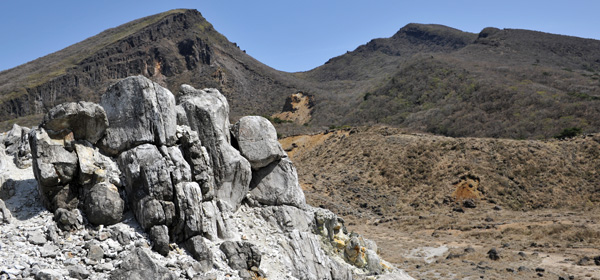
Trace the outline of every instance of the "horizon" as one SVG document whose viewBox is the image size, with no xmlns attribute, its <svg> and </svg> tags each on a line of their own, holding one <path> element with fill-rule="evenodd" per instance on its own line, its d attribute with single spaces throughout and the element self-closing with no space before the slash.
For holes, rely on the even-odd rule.
<svg viewBox="0 0 600 280">
<path fill-rule="evenodd" d="M 558 1 L 509 1 L 487 4 L 466 0 L 449 3 L 442 1 L 433 1 L 414 3 L 388 0 L 365 3 L 357 1 L 340 1 L 320 2 L 312 0 L 301 3 L 282 3 L 274 1 L 217 3 L 202 1 L 180 0 L 165 3 L 154 0 L 144 2 L 143 6 L 128 2 L 124 3 L 113 0 L 92 3 L 67 0 L 60 3 L 37 1 L 3 3 L 0 10 L 0 23 L 4 28 L 0 29 L 0 38 L 4 38 L 0 55 L 0 71 L 7 70 L 60 50 L 98 34 L 103 31 L 137 19 L 175 9 L 196 9 L 213 25 L 215 29 L 259 61 L 275 69 L 288 72 L 308 71 L 324 64 L 327 60 L 353 50 L 375 38 L 389 38 L 408 23 L 439 24 L 467 32 L 478 33 L 485 27 L 520 29 L 599 40 L 600 30 L 594 28 L 600 24 L 600 19 L 594 15 L 600 6 L 600 2 L 586 0 L 572 1 L 567 5 Z"/>
</svg>

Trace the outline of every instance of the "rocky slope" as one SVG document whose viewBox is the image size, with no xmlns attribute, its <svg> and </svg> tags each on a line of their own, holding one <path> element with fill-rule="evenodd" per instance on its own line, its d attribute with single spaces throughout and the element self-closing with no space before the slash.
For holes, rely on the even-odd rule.
<svg viewBox="0 0 600 280">
<path fill-rule="evenodd" d="M 262 279 L 413 279 L 378 257 L 376 244 L 345 228 L 344 221 L 328 210 L 308 205 L 300 188 L 295 168 L 277 141 L 275 129 L 267 119 L 260 117 L 244 117 L 231 127 L 229 123 L 229 105 L 224 96 L 214 89 L 198 90 L 188 85 L 181 86 L 177 100 L 171 92 L 142 76 L 125 78 L 109 88 L 98 104 L 89 102 L 65 103 L 51 109 L 40 126 L 27 133 L 32 158 L 31 169 L 19 169 L 2 153 L 3 201 L 0 242 L 2 258 L 0 269 L 3 278 L 65 279 L 123 279 Z M 23 137 L 11 137 L 7 134 L 1 138 L 7 146 L 22 146 Z M 16 125 L 10 135 L 24 131 Z"/>
</svg>

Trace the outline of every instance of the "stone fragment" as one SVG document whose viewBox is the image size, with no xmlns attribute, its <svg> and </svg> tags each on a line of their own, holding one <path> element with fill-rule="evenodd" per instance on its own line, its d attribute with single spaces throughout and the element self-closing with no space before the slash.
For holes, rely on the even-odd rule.
<svg viewBox="0 0 600 280">
<path fill-rule="evenodd" d="M 500 258 L 500 256 L 498 250 L 496 248 L 492 248 L 487 252 L 488 256 L 491 260 L 499 260 Z"/>
<path fill-rule="evenodd" d="M 57 246 L 50 243 L 45 243 L 40 249 L 40 255 L 45 258 L 55 258 L 60 249 Z"/>
<path fill-rule="evenodd" d="M 9 223 L 11 223 L 12 217 L 12 215 L 8 208 L 6 206 L 3 200 L 1 198 L 0 200 L 0 224 Z"/>
<path fill-rule="evenodd" d="M 164 256 L 168 255 L 170 250 L 169 245 L 169 235 L 168 228 L 164 225 L 156 225 L 151 228 L 149 233 L 150 239 L 153 243 L 152 249 Z"/>
<path fill-rule="evenodd" d="M 111 272 L 109 279 L 116 280 L 146 280 L 150 279 L 173 280 L 177 279 L 177 276 L 166 268 L 156 263 L 145 249 L 139 248 L 135 248 L 132 252 L 123 259 L 119 268 Z"/>
<path fill-rule="evenodd" d="M 231 129 L 233 136 L 237 142 L 237 145 L 242 156 L 246 158 L 250 163 L 253 170 L 257 170 L 264 167 L 281 158 L 287 156 L 285 152 L 282 148 L 277 139 L 277 133 L 270 121 L 263 117 L 257 116 L 247 116 L 241 118 Z"/>
<path fill-rule="evenodd" d="M 87 279 L 91 275 L 89 271 L 84 267 L 80 265 L 72 265 L 67 267 L 68 273 L 69 271 L 69 276 L 76 279 Z"/>
<path fill-rule="evenodd" d="M 96 262 L 100 262 L 104 257 L 105 252 L 104 251 L 99 245 L 90 245 L 88 249 L 88 251 L 86 255 L 87 258 Z"/>
<path fill-rule="evenodd" d="M 306 205 L 305 197 L 303 192 L 299 185 L 296 169 L 288 158 L 283 158 L 280 160 L 272 163 L 268 166 L 254 172 L 251 183 L 251 192 L 252 198 L 263 204 L 270 205 L 289 205 L 304 208 Z"/>
<path fill-rule="evenodd" d="M 110 126 L 106 131 L 106 135 L 101 142 L 101 146 L 106 154 L 116 155 L 123 151 L 145 143 L 151 143 L 157 145 L 172 145 L 175 141 L 176 120 L 175 99 L 171 92 L 157 84 L 142 76 L 133 76 L 124 79 L 113 85 L 102 95 L 100 104 L 105 110 Z"/>
<path fill-rule="evenodd" d="M 111 225 L 117 223 L 122 219 L 125 203 L 123 199 L 121 198 L 117 188 L 112 184 L 104 182 L 94 185 L 91 189 L 86 192 L 84 202 L 84 211 L 89 222 L 95 225 Z"/>
<path fill-rule="evenodd" d="M 55 271 L 48 269 L 38 271 L 35 275 L 35 280 L 59 280 L 63 279 L 62 275 Z"/>
<path fill-rule="evenodd" d="M 5 147 L 5 151 L 7 155 L 13 156 L 15 165 L 19 168 L 23 169 L 31 166 L 32 162 L 31 153 L 31 149 L 29 143 L 29 135 L 30 129 L 26 127 L 22 127 L 14 123 L 12 129 L 8 131 L 5 137 L 2 141 Z"/>
<path fill-rule="evenodd" d="M 53 137 L 56 135 L 65 135 L 72 132 L 76 140 L 86 140 L 94 144 L 104 136 L 106 129 L 109 125 L 105 111 L 100 105 L 90 102 L 81 101 L 79 102 L 63 103 L 53 108 L 45 115 L 44 120 L 41 126 Z"/>
<path fill-rule="evenodd" d="M 38 231 L 36 231 L 34 232 L 29 234 L 28 239 L 28 240 L 31 244 L 38 245 L 42 245 L 46 243 L 47 241 L 45 236 L 42 232 Z"/>
<path fill-rule="evenodd" d="M 78 209 L 69 210 L 62 208 L 58 208 L 54 214 L 54 219 L 56 222 L 58 227 L 62 230 L 69 231 L 78 229 L 82 228 L 83 221 L 83 217 Z"/>
<path fill-rule="evenodd" d="M 212 253 L 206 243 L 202 236 L 197 235 L 185 241 L 183 245 L 185 249 L 189 252 L 194 259 L 199 262 L 202 271 L 206 272 L 212 268 L 213 258 Z"/>
</svg>

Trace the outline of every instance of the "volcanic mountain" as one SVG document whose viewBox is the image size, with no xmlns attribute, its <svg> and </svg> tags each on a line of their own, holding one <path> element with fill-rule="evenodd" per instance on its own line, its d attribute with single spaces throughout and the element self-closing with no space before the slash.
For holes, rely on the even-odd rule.
<svg viewBox="0 0 600 280">
<path fill-rule="evenodd" d="M 565 131 L 597 132 L 600 124 L 600 41 L 525 30 L 486 28 L 478 34 L 465 32 L 445 26 L 429 24 L 408 24 L 391 37 L 375 39 L 310 71 L 297 73 L 288 73 L 275 70 L 257 61 L 219 33 L 196 10 L 174 10 L 137 20 L 106 31 L 72 46 L 15 68 L 0 72 L 0 118 L 4 120 L 2 127 L 7 128 L 15 122 L 27 125 L 35 124 L 49 108 L 66 101 L 81 100 L 97 101 L 105 87 L 120 78 L 141 74 L 176 92 L 176 86 L 183 83 L 198 87 L 217 87 L 230 101 L 234 119 L 247 114 L 272 116 L 283 134 L 292 134 L 348 125 L 384 124 L 449 136 L 491 137 L 527 139 L 549 138 Z M 286 104 L 290 96 L 300 93 L 311 97 L 310 108 L 298 108 L 298 104 Z M 302 111 L 302 117 L 280 114 L 282 109 Z"/>
</svg>

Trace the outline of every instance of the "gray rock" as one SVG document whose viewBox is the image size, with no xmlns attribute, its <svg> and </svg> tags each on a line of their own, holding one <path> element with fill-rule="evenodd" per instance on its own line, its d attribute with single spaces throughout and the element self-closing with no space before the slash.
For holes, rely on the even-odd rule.
<svg viewBox="0 0 600 280">
<path fill-rule="evenodd" d="M 89 271 L 84 267 L 80 265 L 71 265 L 73 266 L 68 266 L 67 269 L 69 273 L 69 276 L 76 279 L 87 279 L 91 275 Z"/>
<path fill-rule="evenodd" d="M 313 234 L 307 232 L 291 231 L 281 243 L 283 248 L 283 254 L 282 259 L 288 260 L 287 264 L 292 275 L 299 279 L 339 279 L 348 280 L 353 279 L 352 272 L 347 266 L 337 262 L 330 256 L 326 254 L 322 248 L 321 238 Z"/>
<path fill-rule="evenodd" d="M 99 183 L 106 182 L 119 186 L 121 185 L 120 178 L 120 171 L 116 163 L 109 157 L 102 155 L 97 148 L 95 148 L 89 144 L 89 142 L 74 143 L 74 145 L 79 161 L 79 184 L 84 185 L 94 185 Z"/>
<path fill-rule="evenodd" d="M 9 223 L 11 223 L 12 217 L 12 215 L 8 208 L 6 206 L 3 200 L 1 198 L 0 200 L 0 224 Z"/>
<path fill-rule="evenodd" d="M 47 241 L 45 236 L 42 232 L 38 231 L 36 231 L 34 232 L 29 234 L 28 239 L 28 241 L 32 244 L 37 245 L 41 245 L 46 243 Z"/>
<path fill-rule="evenodd" d="M 55 225 L 57 224 L 50 224 L 47 229 L 47 231 L 46 233 L 49 240 L 55 243 L 57 243 L 59 242 L 58 227 Z"/>
<path fill-rule="evenodd" d="M 202 202 L 202 228 L 203 236 L 214 241 L 220 239 L 230 239 L 234 237 L 233 231 L 233 227 L 229 218 L 232 212 L 228 204 L 212 200 L 214 201 L 206 201 Z"/>
<path fill-rule="evenodd" d="M 264 220 L 272 224 L 277 224 L 283 232 L 290 232 L 296 230 L 303 232 L 310 232 L 313 230 L 314 216 L 312 213 L 292 206 L 283 205 L 281 206 L 261 207 L 261 215 Z"/>
<path fill-rule="evenodd" d="M 267 166 L 253 173 L 250 193 L 254 199 L 263 204 L 270 205 L 289 205 L 301 208 L 305 208 L 306 204 L 305 197 L 303 192 L 299 185 L 296 169 L 288 158 L 282 158 L 281 160 L 274 162 Z"/>
<path fill-rule="evenodd" d="M 65 140 L 61 139 L 55 140 L 50 138 L 44 129 L 40 128 L 30 132 L 30 142 L 32 150 L 33 166 L 34 175 L 37 181 L 44 206 L 53 212 L 58 207 L 75 208 L 78 202 L 76 192 L 71 188 L 65 188 L 73 179 L 77 175 L 78 167 L 78 159 L 76 153 L 65 149 Z"/>
<path fill-rule="evenodd" d="M 233 269 L 241 271 L 245 270 L 249 270 L 253 267 L 259 268 L 261 260 L 261 254 L 256 245 L 252 244 L 252 243 L 240 241 L 236 242 L 232 241 L 225 241 L 219 246 L 220 250 L 224 253 L 227 258 L 229 266 Z"/>
<path fill-rule="evenodd" d="M 121 263 L 119 268 L 110 273 L 110 279 L 115 280 L 137 280 L 160 279 L 162 280 L 177 279 L 176 275 L 164 267 L 156 263 L 145 249 L 139 248 L 135 248 Z"/>
<path fill-rule="evenodd" d="M 86 256 L 87 258 L 96 262 L 100 262 L 104 257 L 105 252 L 104 251 L 99 245 L 90 245 Z"/>
<path fill-rule="evenodd" d="M 3 141 L 2 141 L 5 147 L 6 154 L 12 156 L 13 156 L 16 166 L 22 169 L 26 168 L 30 166 L 32 162 L 31 157 L 31 149 L 30 149 L 28 133 L 30 132 L 30 128 L 22 127 L 14 123 L 12 128 L 6 135 Z"/>
<path fill-rule="evenodd" d="M 169 235 L 168 228 L 164 225 L 156 225 L 151 228 L 149 233 L 150 239 L 153 243 L 152 249 L 164 256 L 168 255 L 170 250 L 169 243 Z"/>
<path fill-rule="evenodd" d="M 285 152 L 282 148 L 277 139 L 277 133 L 270 121 L 263 117 L 257 116 L 247 116 L 242 118 L 231 128 L 232 134 L 236 141 L 241 155 L 249 161 L 253 170 L 257 170 L 266 166 L 275 161 L 287 156 Z"/>
<path fill-rule="evenodd" d="M 156 146 L 149 144 L 143 144 L 121 154 L 118 159 L 118 162 L 125 179 L 124 185 L 128 195 L 133 202 L 147 196 L 160 200 L 172 200 L 173 196 L 173 189 L 169 165 L 173 164 L 166 161 Z"/>
<path fill-rule="evenodd" d="M 55 135 L 65 135 L 72 132 L 76 140 L 86 140 L 94 144 L 104 136 L 106 129 L 109 125 L 105 111 L 100 105 L 89 102 L 81 101 L 79 102 L 64 103 L 54 107 L 45 115 L 44 120 L 41 126 L 53 137 Z"/>
<path fill-rule="evenodd" d="M 112 86 L 102 95 L 100 104 L 105 110 L 110 126 L 106 131 L 106 135 L 100 143 L 105 153 L 115 155 L 123 151 L 145 143 L 152 143 L 158 145 L 172 145 L 175 141 L 176 119 L 175 98 L 168 90 L 142 76 L 133 76 L 122 80 Z"/>
<path fill-rule="evenodd" d="M 199 185 L 195 182 L 184 182 L 175 186 L 175 200 L 176 208 L 179 212 L 177 213 L 179 218 L 175 226 L 175 240 L 179 242 L 190 238 L 201 233 L 203 227 L 202 223 L 204 215 L 202 205 L 202 194 Z"/>
<path fill-rule="evenodd" d="M 55 271 L 50 270 L 48 269 L 44 269 L 46 270 L 41 270 L 35 274 L 35 280 L 59 280 L 63 279 L 62 275 Z"/>
<path fill-rule="evenodd" d="M 197 235 L 187 240 L 183 243 L 183 247 L 187 250 L 194 259 L 200 263 L 201 271 L 206 272 L 212 268 L 213 260 L 212 262 L 213 255 L 202 236 Z"/>
<path fill-rule="evenodd" d="M 186 85 L 182 85 L 180 89 L 180 105 L 186 113 L 189 126 L 192 130 L 197 132 L 200 140 L 210 156 L 215 180 L 215 196 L 219 199 L 227 203 L 236 210 L 249 189 L 249 184 L 251 177 L 251 171 L 249 162 L 240 155 L 239 151 L 232 147 L 230 143 L 229 120 L 229 106 L 224 96 L 214 89 L 197 90 L 190 86 Z"/>
<path fill-rule="evenodd" d="M 113 227 L 111 230 L 111 237 L 115 240 L 121 245 L 123 246 L 127 245 L 131 243 L 131 237 L 129 233 L 121 228 L 122 227 Z"/>
<path fill-rule="evenodd" d="M 104 182 L 94 185 L 91 189 L 86 192 L 84 202 L 84 211 L 89 222 L 95 225 L 111 225 L 119 222 L 122 218 L 125 206 L 125 202 L 120 196 L 117 187 L 109 183 Z"/>
<path fill-rule="evenodd" d="M 377 274 L 382 274 L 384 270 L 382 264 L 381 265 L 381 260 L 375 251 L 371 250 L 366 250 L 365 255 L 366 253 L 366 259 L 367 261 L 366 268 L 369 272 Z"/>
<path fill-rule="evenodd" d="M 173 186 L 182 182 L 192 182 L 192 171 L 190 165 L 186 161 L 179 147 L 174 146 L 172 147 L 168 147 L 162 146 L 161 151 L 169 165 L 171 176 Z"/>
<path fill-rule="evenodd" d="M 82 228 L 83 221 L 83 217 L 78 209 L 69 210 L 62 208 L 58 208 L 54 214 L 54 219 L 56 222 L 58 227 L 62 230 L 69 231 L 78 229 Z"/>
<path fill-rule="evenodd" d="M 55 258 L 60 249 L 57 246 L 50 243 L 46 243 L 45 245 L 40 248 L 40 255 L 45 258 Z"/>
<path fill-rule="evenodd" d="M 201 144 L 201 142 L 198 137 L 198 133 L 192 130 L 187 126 L 178 126 L 177 130 L 178 138 L 181 143 L 181 149 L 186 162 L 189 163 L 192 173 L 192 180 L 196 182 L 200 185 L 204 199 L 209 200 L 214 197 L 214 185 L 215 185 L 212 166 L 211 165 L 211 160 L 206 149 Z"/>
</svg>

